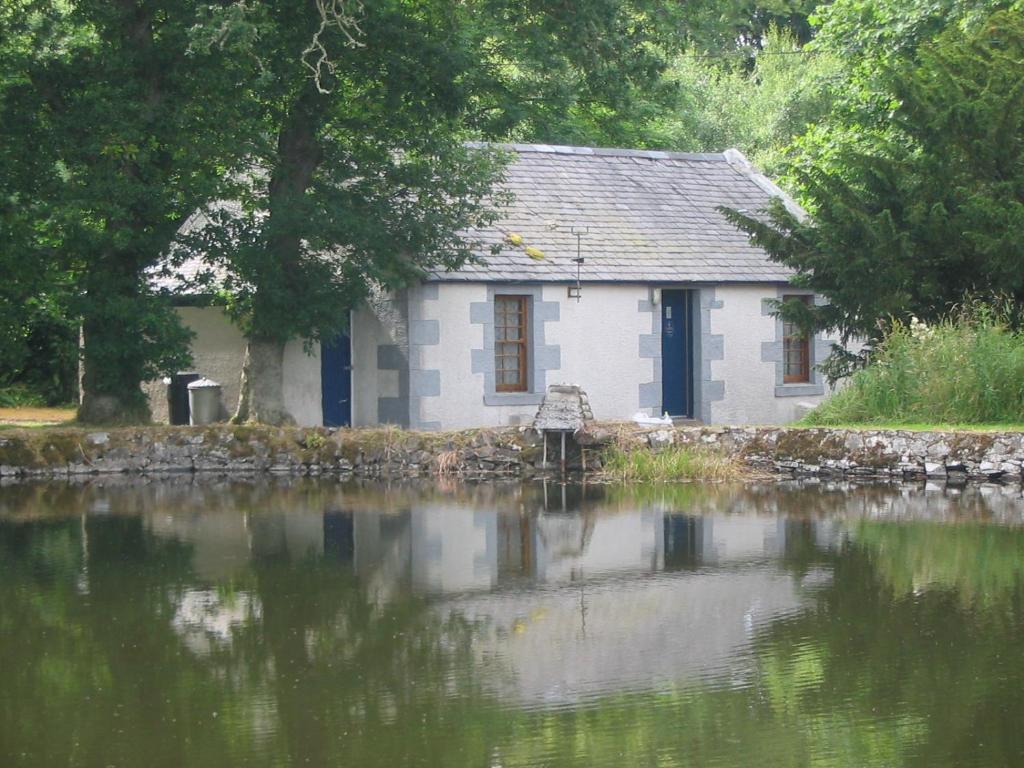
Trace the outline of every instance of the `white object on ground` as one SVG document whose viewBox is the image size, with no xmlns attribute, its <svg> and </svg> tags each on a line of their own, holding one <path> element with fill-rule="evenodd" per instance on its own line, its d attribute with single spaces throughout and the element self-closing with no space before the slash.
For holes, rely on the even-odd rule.
<svg viewBox="0 0 1024 768">
<path fill-rule="evenodd" d="M 663 425 L 672 426 L 673 422 L 670 416 L 666 413 L 661 417 L 654 417 L 648 416 L 642 412 L 638 411 L 632 418 L 633 422 L 639 425 Z"/>
</svg>

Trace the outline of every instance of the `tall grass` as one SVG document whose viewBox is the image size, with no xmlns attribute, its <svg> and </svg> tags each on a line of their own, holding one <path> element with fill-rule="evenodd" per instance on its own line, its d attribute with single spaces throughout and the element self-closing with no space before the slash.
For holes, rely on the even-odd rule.
<svg viewBox="0 0 1024 768">
<path fill-rule="evenodd" d="M 612 445 L 604 454 L 604 472 L 614 479 L 626 482 L 658 482 L 692 480 L 702 480 L 715 481 L 737 479 L 748 474 L 740 461 L 710 448 L 685 446 L 671 446 L 655 452 L 643 446 L 630 449 Z"/>
<path fill-rule="evenodd" d="M 852 377 L 847 386 L 831 397 L 804 419 L 804 423 L 814 425 L 869 423 L 909 424 L 914 423 L 959 424 L 1024 423 L 1024 334 L 1011 329 L 1004 315 L 983 305 L 975 305 L 931 327 L 914 321 L 909 324 L 896 323 L 876 351 L 870 364 Z"/>
</svg>

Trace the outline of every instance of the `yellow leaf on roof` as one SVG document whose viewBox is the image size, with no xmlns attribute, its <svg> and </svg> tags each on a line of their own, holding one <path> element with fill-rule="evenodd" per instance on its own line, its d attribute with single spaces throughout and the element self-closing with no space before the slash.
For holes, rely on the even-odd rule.
<svg viewBox="0 0 1024 768">
<path fill-rule="evenodd" d="M 545 259 L 545 253 L 539 249 L 532 246 L 530 246 L 525 249 L 525 252 L 531 259 L 539 261 Z"/>
<path fill-rule="evenodd" d="M 517 246 L 522 245 L 523 241 L 522 236 L 516 233 L 509 233 L 505 235 L 505 240 L 512 245 Z"/>
</svg>

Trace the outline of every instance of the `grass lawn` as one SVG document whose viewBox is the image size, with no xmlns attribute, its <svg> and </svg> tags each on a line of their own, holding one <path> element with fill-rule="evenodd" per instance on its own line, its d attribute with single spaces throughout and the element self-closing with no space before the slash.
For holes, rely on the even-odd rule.
<svg viewBox="0 0 1024 768">
<path fill-rule="evenodd" d="M 903 423 L 888 421 L 874 422 L 844 423 L 823 425 L 815 424 L 808 424 L 801 422 L 793 425 L 802 428 L 850 429 L 859 430 L 883 430 L 926 431 L 940 431 L 947 432 L 958 431 L 981 432 L 1024 432 L 1024 423 L 957 424 L 923 423 Z"/>
</svg>

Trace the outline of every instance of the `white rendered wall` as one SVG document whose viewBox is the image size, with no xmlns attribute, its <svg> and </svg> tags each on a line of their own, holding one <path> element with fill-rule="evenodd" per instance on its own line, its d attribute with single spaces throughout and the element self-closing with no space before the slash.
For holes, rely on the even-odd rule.
<svg viewBox="0 0 1024 768">
<path fill-rule="evenodd" d="M 484 374 L 472 372 L 471 350 L 483 348 L 483 326 L 470 321 L 470 304 L 487 301 L 487 285 L 482 283 L 443 283 L 438 286 L 438 299 L 421 303 L 420 320 L 438 320 L 441 341 L 438 345 L 421 347 L 420 364 L 423 369 L 440 369 L 440 396 L 417 397 L 419 413 L 412 415 L 421 422 L 439 422 L 442 429 L 452 429 L 507 425 L 518 416 L 528 422 L 536 411 L 536 406 L 483 406 Z"/>
<path fill-rule="evenodd" d="M 240 387 L 240 377 L 245 349 L 245 339 L 221 307 L 177 307 L 176 311 L 183 325 L 195 334 L 191 343 L 191 349 L 194 363 L 193 370 L 222 385 L 222 416 L 227 417 L 233 413 L 237 405 Z M 153 421 L 157 423 L 167 423 L 169 419 L 166 396 L 166 388 L 161 380 L 146 382 L 145 389 L 149 400 Z"/>
<path fill-rule="evenodd" d="M 652 313 L 639 311 L 639 302 L 650 296 L 646 285 L 585 285 L 581 302 L 568 298 L 565 284 L 543 286 L 542 302 L 559 302 L 559 320 L 545 323 L 545 344 L 560 346 L 560 368 L 547 370 L 547 384 L 579 384 L 587 392 L 596 420 L 629 419 L 639 409 L 639 385 L 654 379 L 654 360 L 640 357 L 639 337 L 652 332 Z M 437 300 L 421 302 L 421 319 L 439 321 L 440 344 L 421 347 L 421 368 L 440 370 L 440 395 L 414 398 L 420 410 L 419 421 L 438 423 L 445 429 L 531 423 L 538 405 L 484 405 L 485 374 L 473 372 L 472 350 L 484 348 L 483 325 L 470 321 L 470 304 L 488 301 L 488 287 L 482 283 L 441 283 Z M 515 285 L 495 287 L 502 292 L 515 293 Z"/>
<path fill-rule="evenodd" d="M 484 325 L 470 320 L 471 304 L 488 302 L 487 283 L 439 283 L 436 299 L 423 299 L 414 291 L 417 321 L 437 321 L 440 343 L 417 345 L 416 366 L 440 372 L 440 395 L 411 393 L 404 371 L 378 368 L 378 355 L 383 347 L 408 360 L 409 343 L 404 294 L 382 298 L 353 313 L 351 334 L 353 369 L 353 426 L 380 424 L 379 401 L 392 398 L 392 406 L 408 400 L 413 423 L 433 424 L 445 429 L 530 424 L 538 404 L 488 405 L 484 402 L 485 374 L 473 371 L 472 351 L 484 349 Z M 650 299 L 650 286 L 636 284 L 584 285 L 581 302 L 568 298 L 565 284 L 542 286 L 541 302 L 558 302 L 559 319 L 544 323 L 544 345 L 559 347 L 559 366 L 547 370 L 546 384 L 580 384 L 588 394 L 595 417 L 600 421 L 629 419 L 640 409 L 640 384 L 655 381 L 655 359 L 640 356 L 640 336 L 653 334 L 654 313 L 640 310 L 640 303 Z M 764 300 L 777 298 L 780 290 L 774 285 L 715 286 L 714 308 L 709 310 L 710 328 L 701 329 L 703 337 L 722 335 L 724 358 L 710 361 L 711 380 L 725 382 L 723 399 L 710 401 L 710 424 L 771 424 L 792 422 L 823 396 L 777 396 L 777 363 L 763 359 L 762 343 L 777 341 L 777 319 L 764 313 Z M 193 348 L 196 371 L 223 384 L 225 417 L 236 409 L 245 341 L 220 308 L 178 308 L 182 321 L 196 333 Z M 301 341 L 291 341 L 285 349 L 285 403 L 300 426 L 322 424 L 319 347 L 306 354 Z M 155 420 L 167 422 L 165 387 L 157 381 L 146 386 Z M 515 293 L 515 286 L 491 285 L 501 292 Z"/>
<path fill-rule="evenodd" d="M 562 371 L 548 376 L 548 383 L 578 384 L 587 392 L 595 420 L 622 420 L 631 418 L 639 409 L 640 383 L 654 381 L 654 359 L 640 357 L 640 336 L 652 333 L 653 313 L 639 311 L 639 302 L 648 300 L 650 292 L 646 285 L 583 285 L 581 301 L 568 298 L 566 285 L 544 286 L 544 300 L 561 302 L 560 322 L 547 324 L 547 343 L 561 346 Z"/>
<path fill-rule="evenodd" d="M 222 418 L 229 418 L 236 410 L 240 389 L 240 379 L 245 351 L 245 339 L 221 307 L 177 307 L 176 311 L 184 325 L 194 333 L 191 345 L 194 370 L 204 377 L 214 380 L 222 386 Z M 291 341 L 285 346 L 284 365 L 284 402 L 298 423 L 304 427 L 322 424 L 319 351 L 318 345 L 314 345 L 312 356 L 306 354 L 301 341 Z M 165 385 L 159 380 L 144 384 L 155 423 L 167 423 L 169 419 Z"/>
<path fill-rule="evenodd" d="M 776 396 L 777 379 L 776 362 L 762 361 L 762 343 L 777 341 L 777 318 L 763 313 L 764 301 L 778 299 L 779 291 L 776 285 L 748 285 L 720 286 L 715 287 L 715 299 L 722 307 L 710 310 L 710 333 L 724 336 L 724 359 L 711 361 L 712 380 L 725 381 L 724 400 L 712 401 L 710 422 L 716 424 L 785 424 L 799 419 L 806 411 L 806 405 L 816 405 L 825 398 L 821 395 Z M 830 392 L 826 385 L 825 396 Z M 821 360 L 811 360 L 814 365 Z"/>
<path fill-rule="evenodd" d="M 352 426 L 371 426 L 381 422 L 378 406 L 379 398 L 408 399 L 407 383 L 403 394 L 402 379 L 408 375 L 396 369 L 379 369 L 378 364 L 379 348 L 391 348 L 396 355 L 405 359 L 407 364 L 408 349 L 407 328 L 404 306 L 405 294 L 390 295 L 381 293 L 371 297 L 367 304 L 352 312 L 351 340 L 352 348 Z"/>
<path fill-rule="evenodd" d="M 283 391 L 285 407 L 299 426 L 319 426 L 323 424 L 320 358 L 319 343 L 314 343 L 308 354 L 301 340 L 291 340 L 285 345 L 283 372 Z"/>
<path fill-rule="evenodd" d="M 640 356 L 640 337 L 653 333 L 654 314 L 638 310 L 651 296 L 650 286 L 635 284 L 613 285 L 584 285 L 580 303 L 568 298 L 565 285 L 545 285 L 542 290 L 542 301 L 559 303 L 559 320 L 546 322 L 544 344 L 560 347 L 560 367 L 548 370 L 546 384 L 579 384 L 587 392 L 596 420 L 630 419 L 640 408 L 640 384 L 655 381 L 655 360 Z M 820 395 L 779 396 L 776 362 L 764 359 L 763 343 L 779 342 L 776 318 L 765 313 L 765 300 L 779 298 L 778 285 L 715 286 L 715 307 L 710 310 L 710 328 L 700 328 L 703 337 L 722 335 L 724 358 L 703 363 L 698 354 L 693 364 L 710 366 L 712 380 L 725 382 L 723 399 L 710 401 L 709 424 L 771 424 L 792 422 L 824 398 Z M 421 302 L 421 319 L 439 321 L 440 344 L 421 347 L 421 367 L 440 370 L 440 395 L 412 398 L 420 421 L 449 429 L 531 423 L 538 405 L 484 405 L 485 374 L 472 371 L 472 350 L 483 349 L 483 325 L 470 321 L 470 304 L 488 301 L 488 285 L 481 283 L 441 283 L 437 300 Z M 515 293 L 515 285 L 493 286 L 501 292 Z"/>
</svg>

